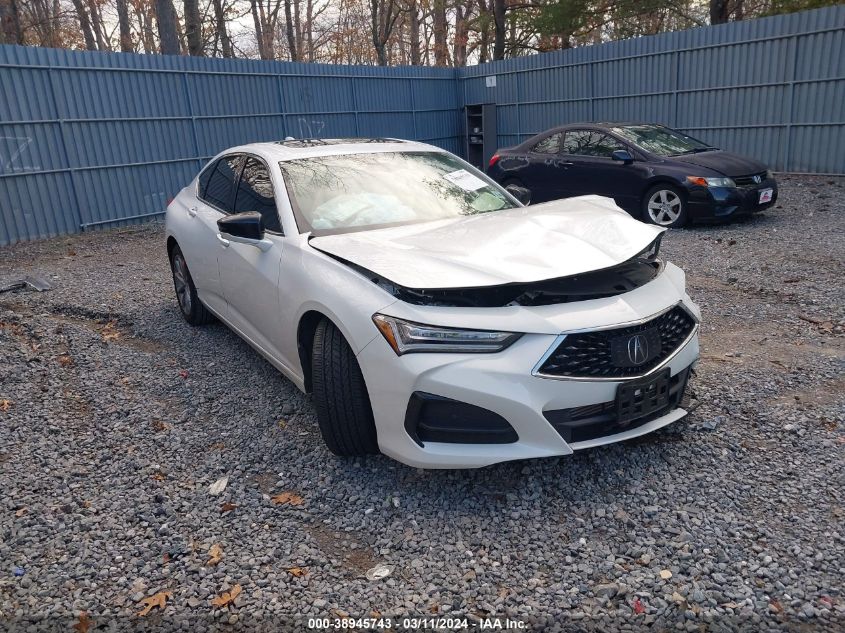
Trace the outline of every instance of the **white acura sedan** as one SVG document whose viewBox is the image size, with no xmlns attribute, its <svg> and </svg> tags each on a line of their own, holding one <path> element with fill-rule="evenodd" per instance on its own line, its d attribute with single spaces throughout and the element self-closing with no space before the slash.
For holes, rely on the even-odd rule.
<svg viewBox="0 0 845 633">
<path fill-rule="evenodd" d="M 198 326 L 219 318 L 305 392 L 312 392 L 322 436 L 331 451 L 343 456 L 381 452 L 412 466 L 437 468 L 478 467 L 507 460 L 560 455 L 645 434 L 684 417 L 681 400 L 697 355 L 700 312 L 685 291 L 685 273 L 657 257 L 663 229 L 637 222 L 606 198 L 587 196 L 526 207 L 482 173 L 450 153 L 425 144 L 388 139 L 263 142 L 229 149 L 212 160 L 166 209 L 167 245 L 179 307 L 187 322 Z"/>
</svg>

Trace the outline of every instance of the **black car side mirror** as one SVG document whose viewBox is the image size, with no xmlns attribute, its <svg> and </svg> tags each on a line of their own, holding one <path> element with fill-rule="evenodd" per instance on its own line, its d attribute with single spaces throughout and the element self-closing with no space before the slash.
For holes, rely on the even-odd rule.
<svg viewBox="0 0 845 633">
<path fill-rule="evenodd" d="M 505 188 L 509 193 L 521 203 L 526 206 L 530 204 L 531 200 L 531 191 L 527 188 L 515 185 L 509 185 Z"/>
<path fill-rule="evenodd" d="M 272 247 L 272 242 L 264 237 L 265 231 L 261 214 L 254 211 L 249 211 L 226 216 L 218 220 L 217 225 L 220 232 L 220 242 L 225 246 L 229 246 L 229 240 L 240 243 L 251 245 L 265 251 Z"/>
<path fill-rule="evenodd" d="M 613 160 L 622 162 L 626 165 L 633 163 L 634 160 L 631 154 L 626 150 L 617 150 L 612 153 L 612 158 Z"/>
</svg>

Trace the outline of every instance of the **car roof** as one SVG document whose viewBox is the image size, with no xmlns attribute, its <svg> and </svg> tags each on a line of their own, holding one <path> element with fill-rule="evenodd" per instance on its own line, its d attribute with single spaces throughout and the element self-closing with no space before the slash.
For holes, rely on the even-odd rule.
<svg viewBox="0 0 845 633">
<path fill-rule="evenodd" d="M 255 154 L 269 161 L 283 161 L 324 156 L 363 153 L 424 151 L 444 152 L 443 149 L 424 143 L 399 139 L 373 137 L 375 138 L 287 139 L 278 141 L 253 143 L 230 148 L 220 153 L 220 155 L 234 153 L 250 153 Z"/>
</svg>

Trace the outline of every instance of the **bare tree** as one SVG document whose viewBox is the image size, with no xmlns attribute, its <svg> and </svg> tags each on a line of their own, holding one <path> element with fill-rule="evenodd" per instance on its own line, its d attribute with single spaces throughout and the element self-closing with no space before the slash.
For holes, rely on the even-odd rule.
<svg viewBox="0 0 845 633">
<path fill-rule="evenodd" d="M 179 35 L 178 19 L 173 5 L 172 0 L 155 0 L 156 16 L 158 27 L 161 54 L 168 55 L 179 55 L 181 50 Z"/>
<path fill-rule="evenodd" d="M 24 43 L 19 10 L 17 0 L 0 0 L 0 32 L 0 43 L 21 45 Z"/>
<path fill-rule="evenodd" d="M 134 48 L 132 40 L 127 0 L 116 0 L 116 5 L 118 16 L 119 28 L 120 50 L 123 52 L 133 52 Z"/>
<path fill-rule="evenodd" d="M 730 14 L 729 7 L 729 0 L 709 0 L 709 6 L 710 22 L 712 25 L 725 23 L 728 22 Z"/>
<path fill-rule="evenodd" d="M 88 14 L 82 0 L 72 0 L 79 24 L 84 38 L 86 50 L 93 51 L 97 50 L 97 47 L 92 30 Z"/>
<path fill-rule="evenodd" d="M 202 22 L 200 14 L 198 0 L 184 0 L 185 35 L 187 40 L 187 45 L 189 56 L 204 56 L 204 46 L 202 34 Z"/>
<path fill-rule="evenodd" d="M 400 14 L 400 9 L 395 0 L 370 0 L 370 10 L 372 42 L 376 53 L 378 64 L 384 66 L 388 64 L 387 50 L 387 46 L 394 28 L 396 21 Z"/>
<path fill-rule="evenodd" d="M 506 32 L 506 7 L 505 0 L 492 0 L 493 8 L 494 28 L 493 60 L 500 60 L 504 59 L 505 52 Z"/>
<path fill-rule="evenodd" d="M 220 40 L 222 56 L 225 58 L 230 58 L 234 56 L 231 40 L 229 36 L 226 24 L 223 4 L 223 0 L 213 0 L 213 4 L 216 24 L 216 33 Z"/>
</svg>

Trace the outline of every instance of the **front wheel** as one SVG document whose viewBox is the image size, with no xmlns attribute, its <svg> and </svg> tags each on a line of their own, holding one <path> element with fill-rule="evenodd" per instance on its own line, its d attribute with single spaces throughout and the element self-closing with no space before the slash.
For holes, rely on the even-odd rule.
<svg viewBox="0 0 845 633">
<path fill-rule="evenodd" d="M 643 219 L 653 224 L 669 228 L 678 228 L 684 226 L 687 222 L 687 203 L 679 190 L 667 184 L 658 184 L 647 192 L 643 200 Z"/>
<path fill-rule="evenodd" d="M 317 414 L 318 424 L 325 443 L 332 452 L 341 456 L 360 456 L 379 452 L 376 432 L 371 405 L 362 372 L 352 349 L 336 326 L 325 318 L 317 327 L 313 338 L 311 367 L 312 373 L 313 399 Z"/>
</svg>

